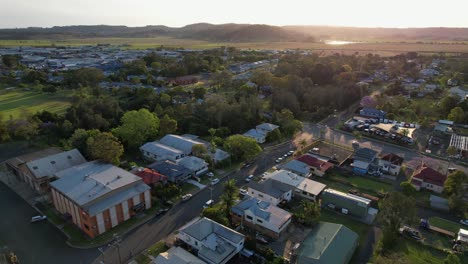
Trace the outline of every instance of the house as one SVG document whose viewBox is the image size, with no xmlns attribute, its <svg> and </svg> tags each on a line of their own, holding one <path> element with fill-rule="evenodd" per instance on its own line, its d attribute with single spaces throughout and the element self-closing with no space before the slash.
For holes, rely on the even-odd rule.
<svg viewBox="0 0 468 264">
<path fill-rule="evenodd" d="M 444 184 L 447 178 L 447 176 L 429 167 L 428 168 L 426 164 L 422 164 L 419 168 L 415 170 L 412 176 L 411 183 L 417 190 L 424 189 L 433 191 L 440 194 L 444 188 Z"/>
<path fill-rule="evenodd" d="M 436 89 L 440 87 L 436 84 L 427 84 L 424 86 L 424 90 L 427 92 L 434 92 L 435 90 Z"/>
<path fill-rule="evenodd" d="M 156 142 L 148 142 L 141 146 L 140 150 L 145 159 L 153 161 L 161 161 L 168 160 L 175 161 L 184 157 L 186 157 L 185 156 L 184 152 L 180 150 L 160 143 L 155 141 Z"/>
<path fill-rule="evenodd" d="M 345 264 L 349 263 L 358 245 L 359 236 L 344 225 L 325 222 L 320 222 L 307 236 L 302 242 L 297 251 L 297 264 Z"/>
<path fill-rule="evenodd" d="M 93 238 L 105 232 L 126 221 L 139 212 L 151 208 L 151 200 L 150 187 L 144 183 L 142 179 L 135 175 L 113 165 L 99 162 L 100 161 L 94 161 L 81 164 L 56 173 L 55 175 L 58 179 L 50 184 L 54 207 L 62 214 L 71 216 L 72 222 L 86 234 L 90 237 Z"/>
<path fill-rule="evenodd" d="M 319 159 L 318 158 L 311 155 L 305 154 L 307 155 L 303 155 L 296 159 L 297 160 L 304 163 L 308 165 L 312 174 L 317 176 L 322 177 L 324 176 L 326 172 L 333 168 L 333 164 L 329 162 Z"/>
<path fill-rule="evenodd" d="M 343 212 L 342 209 L 346 209 L 347 213 L 348 214 L 358 218 L 365 219 L 368 215 L 369 210 L 371 205 L 371 200 L 358 196 L 338 191 L 331 189 L 327 189 L 322 192 L 321 199 L 322 200 L 321 205 L 325 207 Z"/>
<path fill-rule="evenodd" d="M 274 205 L 278 205 L 281 201 L 290 201 L 292 197 L 292 192 L 293 188 L 292 187 L 281 182 L 270 179 L 259 182 L 250 182 L 247 190 L 249 195 L 260 200 L 266 201 Z"/>
<path fill-rule="evenodd" d="M 451 96 L 455 96 L 459 98 L 460 98 L 460 102 L 464 102 L 463 101 L 468 99 L 468 89 L 460 86 L 458 86 L 450 88 L 449 92 Z"/>
<path fill-rule="evenodd" d="M 208 151 L 208 153 L 207 153 L 215 163 L 217 163 L 225 160 L 229 158 L 230 154 L 216 147 L 213 151 L 213 146 L 210 142 L 200 139 L 198 136 L 189 134 L 183 134 L 182 137 L 190 139 L 204 145 Z"/>
<path fill-rule="evenodd" d="M 192 154 L 192 150 L 193 146 L 198 145 L 203 145 L 203 144 L 195 140 L 181 136 L 177 135 L 169 134 L 160 139 L 159 143 L 163 144 L 170 147 L 180 150 L 184 155 L 188 155 Z"/>
<path fill-rule="evenodd" d="M 420 71 L 420 74 L 424 77 L 431 77 L 439 75 L 439 71 L 435 70 L 436 69 L 432 69 L 426 68 L 428 69 L 424 69 Z"/>
<path fill-rule="evenodd" d="M 151 186 L 158 183 L 166 184 L 168 180 L 168 177 L 161 174 L 153 170 L 148 168 L 144 168 L 140 167 L 141 168 L 137 168 L 134 172 L 133 170 L 132 173 L 141 178 L 142 178 L 143 182 L 148 185 Z"/>
<path fill-rule="evenodd" d="M 255 129 L 251 129 L 249 130 L 242 135 L 253 139 L 258 143 L 263 144 L 261 143 L 265 143 L 266 139 L 266 134 Z"/>
<path fill-rule="evenodd" d="M 306 164 L 298 160 L 291 160 L 286 163 L 282 165 L 281 164 L 281 169 L 286 170 L 287 170 L 296 174 L 303 177 L 307 177 L 309 176 L 311 171 L 310 167 Z"/>
<path fill-rule="evenodd" d="M 57 149 L 48 149 L 46 150 L 37 152 L 11 159 L 6 162 L 7 166 L 23 181 L 27 183 L 34 190 L 40 193 L 44 193 L 49 191 L 49 182 L 54 180 L 54 175 L 55 173 L 79 164 L 86 163 L 85 159 L 77 149 L 71 149 L 73 150 L 63 152 Z"/>
<path fill-rule="evenodd" d="M 179 76 L 181 77 L 177 77 L 169 82 L 173 84 L 174 85 L 185 85 L 194 84 L 198 82 L 198 78 L 194 76 Z"/>
<path fill-rule="evenodd" d="M 327 186 L 323 184 L 312 180 L 307 178 L 301 177 L 291 172 L 283 170 L 278 170 L 266 175 L 266 178 L 283 183 L 290 186 L 294 189 L 293 196 L 299 196 L 299 197 L 311 200 L 315 202 L 317 198 Z"/>
<path fill-rule="evenodd" d="M 369 172 L 369 168 L 371 164 L 376 159 L 377 153 L 377 152 L 371 149 L 367 148 L 358 148 L 355 152 L 353 157 L 354 159 L 352 164 L 351 165 L 353 168 L 353 172 L 357 174 L 361 174 L 365 175 Z"/>
<path fill-rule="evenodd" d="M 180 184 L 184 182 L 189 179 L 192 175 L 192 172 L 188 169 L 174 162 L 166 160 L 167 161 L 157 162 L 147 166 L 149 168 L 167 177 L 169 181 L 173 183 Z"/>
<path fill-rule="evenodd" d="M 279 128 L 279 127 L 280 126 L 269 123 L 263 123 L 261 124 L 256 126 L 256 130 L 261 132 L 262 133 L 267 134 Z"/>
<path fill-rule="evenodd" d="M 160 253 L 156 258 L 152 260 L 151 264 L 205 264 L 207 263 L 203 261 L 182 248 L 180 247 L 173 247 L 168 250 L 168 251 Z"/>
<path fill-rule="evenodd" d="M 177 161 L 177 164 L 184 167 L 189 170 L 190 170 L 192 175 L 199 176 L 204 174 L 208 172 L 208 163 L 204 160 L 200 158 L 193 156 L 189 156 L 181 159 Z"/>
<path fill-rule="evenodd" d="M 359 113 L 360 113 L 361 116 L 372 118 L 383 119 L 385 118 L 386 112 L 372 108 L 368 108 L 364 107 L 366 108 L 361 109 Z"/>
<path fill-rule="evenodd" d="M 403 158 L 395 154 L 391 153 L 390 153 L 386 155 L 379 159 L 379 166 L 383 172 L 392 175 L 397 176 L 400 172 L 401 166 L 403 162 Z"/>
<path fill-rule="evenodd" d="M 279 238 L 291 222 L 292 218 L 292 214 L 266 201 L 262 201 L 256 198 L 248 197 L 242 201 L 231 209 L 232 220 L 235 224 L 239 224 L 241 228 L 246 227 L 251 228 L 267 236 L 275 239 Z"/>
<path fill-rule="evenodd" d="M 177 239 L 192 248 L 199 258 L 210 264 L 222 264 L 226 263 L 238 253 L 242 250 L 244 246 L 245 236 L 236 231 L 231 229 L 205 217 L 201 218 L 197 217 L 179 229 L 179 233 L 177 235 Z"/>
</svg>

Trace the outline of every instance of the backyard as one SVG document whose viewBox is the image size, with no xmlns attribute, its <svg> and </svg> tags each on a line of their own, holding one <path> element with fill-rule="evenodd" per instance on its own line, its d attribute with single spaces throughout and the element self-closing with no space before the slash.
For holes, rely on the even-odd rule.
<svg viewBox="0 0 468 264">
<path fill-rule="evenodd" d="M 70 106 L 70 102 L 72 91 L 66 90 L 58 92 L 54 94 L 50 94 L 34 91 L 27 91 L 17 89 L 13 90 L 0 92 L 0 111 L 3 119 L 9 119 L 11 115 L 12 119 L 19 118 L 24 113 L 37 113 L 35 112 L 46 110 L 50 112 L 60 114 L 65 113 L 66 109 Z"/>
</svg>

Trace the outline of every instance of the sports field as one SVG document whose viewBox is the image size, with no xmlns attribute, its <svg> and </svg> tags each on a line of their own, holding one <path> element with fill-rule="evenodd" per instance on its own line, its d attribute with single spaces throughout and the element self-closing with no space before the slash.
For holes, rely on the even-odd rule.
<svg viewBox="0 0 468 264">
<path fill-rule="evenodd" d="M 20 117 L 26 113 L 35 113 L 39 111 L 46 110 L 50 112 L 61 114 L 64 113 L 70 104 L 71 91 L 60 91 L 55 94 L 50 94 L 34 91 L 13 90 L 9 91 L 0 91 L 0 112 L 2 115 L 3 119 L 9 119 L 11 115 L 15 119 Z"/>
</svg>

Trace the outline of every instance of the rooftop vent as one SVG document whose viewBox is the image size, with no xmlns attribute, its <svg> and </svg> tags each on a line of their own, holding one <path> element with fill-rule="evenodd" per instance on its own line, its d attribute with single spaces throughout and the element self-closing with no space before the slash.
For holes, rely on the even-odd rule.
<svg viewBox="0 0 468 264">
<path fill-rule="evenodd" d="M 52 164 L 53 164 L 57 163 L 54 161 L 49 162 Z"/>
<path fill-rule="evenodd" d="M 36 166 L 34 166 L 33 169 L 36 170 L 39 168 Z"/>
<path fill-rule="evenodd" d="M 68 159 L 72 159 L 72 158 L 69 154 L 67 157 Z"/>
</svg>

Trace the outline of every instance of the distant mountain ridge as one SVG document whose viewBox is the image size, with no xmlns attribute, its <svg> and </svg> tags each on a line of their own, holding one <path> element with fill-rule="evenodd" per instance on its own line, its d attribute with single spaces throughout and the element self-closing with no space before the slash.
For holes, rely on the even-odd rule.
<svg viewBox="0 0 468 264">
<path fill-rule="evenodd" d="M 366 28 L 319 26 L 276 26 L 257 24 L 221 24 L 197 23 L 178 28 L 170 27 L 161 25 L 137 27 L 97 25 L 87 26 L 69 26 L 45 28 L 34 27 L 15 29 L 0 29 L 0 39 L 21 40 L 48 39 L 55 40 L 59 39 L 102 38 L 114 37 L 119 38 L 146 38 L 164 36 L 185 39 L 191 39 L 222 42 L 309 42 L 317 40 L 326 40 L 330 39 L 341 40 L 367 40 L 418 41 L 468 41 L 468 28 L 407 28 L 403 29 L 395 28 Z"/>
</svg>

